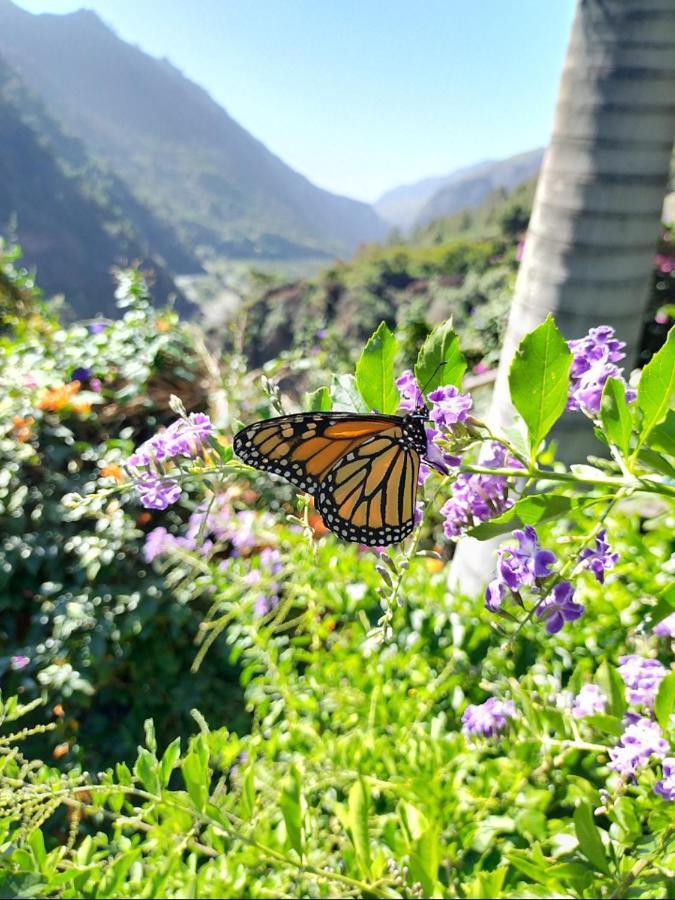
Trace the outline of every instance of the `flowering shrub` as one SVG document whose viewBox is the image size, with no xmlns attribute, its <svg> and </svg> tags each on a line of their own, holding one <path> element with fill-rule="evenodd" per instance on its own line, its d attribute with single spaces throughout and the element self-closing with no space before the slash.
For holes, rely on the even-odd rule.
<svg viewBox="0 0 675 900">
<path fill-rule="evenodd" d="M 3 543 L 5 672 L 0 741 L 0 879 L 8 896 L 89 896 L 668 897 L 675 863 L 672 636 L 674 611 L 672 386 L 673 336 L 628 389 L 614 357 L 621 351 L 606 330 L 583 344 L 590 368 L 574 368 L 578 344 L 567 345 L 550 319 L 524 339 L 511 371 L 511 395 L 521 420 L 510 434 L 495 434 L 477 415 L 461 384 L 466 365 L 456 336 L 448 324 L 428 336 L 413 371 L 398 378 L 396 338 L 382 326 L 350 376 L 315 367 L 315 384 L 291 381 L 284 393 L 270 380 L 258 390 L 236 356 L 215 367 L 177 322 L 134 301 L 127 322 L 93 335 L 85 326 L 52 330 L 53 351 L 26 333 L 10 339 L 3 413 Z M 298 407 L 391 413 L 416 407 L 423 391 L 430 406 L 429 464 L 421 479 L 419 524 L 406 544 L 376 551 L 342 543 L 326 531 L 306 497 L 233 459 L 229 442 L 239 423 Z M 446 566 L 458 536 L 503 537 L 486 597 L 466 598 L 448 592 Z M 568 404 L 571 388 L 577 415 L 592 417 L 604 455 L 568 469 L 554 462 L 548 435 Z M 70 382 L 75 368 L 90 410 L 38 408 L 39 393 Z M 235 718 L 240 697 L 249 719 Z M 303 399 L 297 385 L 317 388 Z M 156 317 L 172 325 L 157 332 Z"/>
</svg>

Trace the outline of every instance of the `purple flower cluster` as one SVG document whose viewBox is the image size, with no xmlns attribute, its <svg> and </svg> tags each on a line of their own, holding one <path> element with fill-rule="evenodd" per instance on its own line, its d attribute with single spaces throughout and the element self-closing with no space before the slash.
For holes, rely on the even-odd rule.
<svg viewBox="0 0 675 900">
<path fill-rule="evenodd" d="M 515 707 L 512 701 L 503 701 L 496 698 L 491 698 L 479 705 L 468 705 L 462 716 L 462 730 L 464 734 L 486 737 L 496 736 L 507 727 L 508 720 L 513 718 L 516 714 Z"/>
<path fill-rule="evenodd" d="M 11 668 L 16 671 L 22 670 L 24 668 L 29 665 L 30 661 L 29 657 L 24 655 L 13 655 L 10 660 Z"/>
<path fill-rule="evenodd" d="M 143 558 L 148 563 L 153 562 L 156 558 L 170 554 L 174 550 L 178 548 L 190 551 L 195 550 L 195 542 L 187 537 L 177 537 L 168 532 L 166 528 L 159 526 L 150 531 L 146 536 L 143 551 Z"/>
<path fill-rule="evenodd" d="M 595 549 L 586 548 L 581 552 L 580 557 L 581 564 L 583 568 L 588 568 L 594 575 L 596 579 L 600 584 L 604 584 L 604 571 L 614 567 L 619 559 L 618 553 L 612 551 L 606 539 L 606 530 L 602 529 L 598 534 L 595 540 Z"/>
<path fill-rule="evenodd" d="M 430 418 L 438 429 L 450 430 L 453 426 L 466 420 L 468 413 L 472 406 L 472 400 L 469 394 L 461 394 L 456 386 L 448 385 L 436 389 L 429 394 L 429 400 L 433 403 Z"/>
<path fill-rule="evenodd" d="M 579 692 L 574 698 L 572 708 L 572 715 L 577 718 L 580 718 L 604 713 L 607 705 L 607 697 L 597 685 L 590 683 L 582 686 Z"/>
<path fill-rule="evenodd" d="M 651 756 L 664 759 L 668 751 L 668 745 L 658 724 L 650 719 L 641 717 L 631 717 L 631 721 L 626 727 L 617 746 L 609 750 L 610 761 L 608 765 L 612 769 L 627 778 L 634 776 L 638 770 L 647 764 Z"/>
<path fill-rule="evenodd" d="M 400 394 L 400 400 L 399 407 L 401 411 L 407 412 L 411 412 L 424 406 L 424 397 L 411 370 L 406 370 L 395 382 Z"/>
<path fill-rule="evenodd" d="M 663 758 L 662 765 L 663 778 L 655 783 L 654 791 L 664 799 L 670 801 L 675 801 L 675 757 Z"/>
<path fill-rule="evenodd" d="M 177 457 L 193 458 L 200 453 L 213 432 L 213 426 L 208 416 L 202 413 L 192 413 L 185 419 L 174 421 L 170 426 L 154 435 L 135 450 L 127 460 L 127 466 L 131 469 L 135 487 L 144 507 L 152 509 L 163 510 L 178 500 L 183 490 L 175 478 L 167 477 L 163 469 L 167 462 Z"/>
<path fill-rule="evenodd" d="M 557 562 L 555 553 L 540 546 L 536 530 L 530 524 L 523 530 L 515 530 L 513 534 L 519 543 L 516 547 L 508 546 L 500 548 L 497 555 L 497 573 L 486 589 L 485 606 L 493 611 L 500 608 L 505 598 L 509 595 L 519 597 L 522 589 L 528 589 L 531 594 L 537 596 L 545 586 L 545 580 L 553 574 L 551 567 Z M 538 601 L 535 611 L 536 616 L 544 621 L 548 634 L 558 633 L 566 623 L 577 619 L 584 613 L 584 606 L 574 601 L 574 589 L 569 581 L 559 581 L 548 595 Z"/>
<path fill-rule="evenodd" d="M 627 655 L 619 657 L 621 665 L 617 669 L 628 689 L 627 698 L 629 703 L 649 708 L 653 707 L 660 684 L 668 673 L 667 669 L 657 660 L 642 657 L 638 655 Z"/>
<path fill-rule="evenodd" d="M 464 473 L 459 475 L 452 487 L 452 496 L 441 509 L 441 514 L 444 518 L 444 533 L 448 539 L 456 538 L 465 530 L 500 514 L 514 504 L 508 497 L 506 476 Z M 490 455 L 481 461 L 481 465 L 487 468 L 507 466 L 511 468 L 520 468 L 521 464 L 516 460 L 508 456 L 507 451 L 500 444 L 492 443 L 489 448 Z"/>
<path fill-rule="evenodd" d="M 622 351 L 626 343 L 618 340 L 614 336 L 614 329 L 608 325 L 591 329 L 584 338 L 567 342 L 573 356 L 573 360 L 570 375 L 571 381 L 567 406 L 569 410 L 581 410 L 592 416 L 599 412 L 603 387 L 608 378 L 613 377 L 623 381 L 622 369 L 615 364 L 626 356 Z M 627 402 L 632 402 L 637 394 L 631 389 L 627 387 L 626 396 Z"/>
</svg>

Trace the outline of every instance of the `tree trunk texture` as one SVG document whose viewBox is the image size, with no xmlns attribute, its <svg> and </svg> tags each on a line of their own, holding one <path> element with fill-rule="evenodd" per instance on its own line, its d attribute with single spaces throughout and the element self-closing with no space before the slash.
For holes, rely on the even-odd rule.
<svg viewBox="0 0 675 900">
<path fill-rule="evenodd" d="M 579 0 L 560 83 L 553 129 L 540 174 L 489 415 L 490 423 L 499 430 L 512 422 L 514 412 L 509 399 L 508 369 L 521 338 L 552 313 L 566 338 L 579 338 L 597 324 L 613 325 L 618 338 L 626 342 L 626 363 L 629 370 L 637 355 L 675 135 L 675 0 Z M 461 540 L 450 571 L 450 586 L 469 594 L 481 590 L 492 575 L 497 542 L 480 543 L 472 539 Z M 584 416 L 569 414 L 560 419 L 554 434 L 558 441 L 558 459 L 577 463 L 599 447 Z"/>
</svg>

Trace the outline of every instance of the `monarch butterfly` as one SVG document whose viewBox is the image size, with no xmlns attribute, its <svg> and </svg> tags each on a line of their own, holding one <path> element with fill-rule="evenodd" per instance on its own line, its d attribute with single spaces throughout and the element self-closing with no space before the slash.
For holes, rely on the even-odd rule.
<svg viewBox="0 0 675 900">
<path fill-rule="evenodd" d="M 316 507 L 327 527 L 344 540 L 369 545 L 387 545 L 401 541 L 411 533 L 415 524 L 416 498 L 420 457 L 428 451 L 424 422 L 429 416 L 425 406 L 403 416 L 338 412 L 322 412 L 288 415 L 254 423 L 236 434 L 233 445 L 234 451 L 242 461 L 262 470 L 281 476 L 315 498 Z"/>
</svg>

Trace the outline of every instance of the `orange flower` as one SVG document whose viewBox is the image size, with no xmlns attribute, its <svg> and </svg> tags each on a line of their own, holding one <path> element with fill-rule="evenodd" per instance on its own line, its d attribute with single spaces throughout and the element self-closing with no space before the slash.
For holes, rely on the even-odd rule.
<svg viewBox="0 0 675 900">
<path fill-rule="evenodd" d="M 163 333 L 169 330 L 170 326 L 168 322 L 164 319 L 160 318 L 156 320 L 156 330 L 161 333 Z"/>
<path fill-rule="evenodd" d="M 35 420 L 31 415 L 25 418 L 18 416 L 14 416 L 12 420 L 12 426 L 15 439 L 21 442 L 27 442 L 32 436 L 32 427 L 35 421 Z"/>
<path fill-rule="evenodd" d="M 119 483 L 124 482 L 124 475 L 120 467 L 115 464 L 110 464 L 105 466 L 101 470 L 101 477 L 112 477 Z"/>
<path fill-rule="evenodd" d="M 38 409 L 49 411 L 59 411 L 72 404 L 73 397 L 78 393 L 80 386 L 80 382 L 75 380 L 67 384 L 60 385 L 53 388 L 45 389 L 38 400 L 36 405 Z"/>
<path fill-rule="evenodd" d="M 444 561 L 431 557 L 426 559 L 426 567 L 428 572 L 432 573 L 436 573 L 440 572 L 444 567 Z"/>
<path fill-rule="evenodd" d="M 65 755 L 69 752 L 70 746 L 68 742 L 63 742 L 56 746 L 52 752 L 52 756 L 56 759 L 59 759 Z"/>
</svg>

